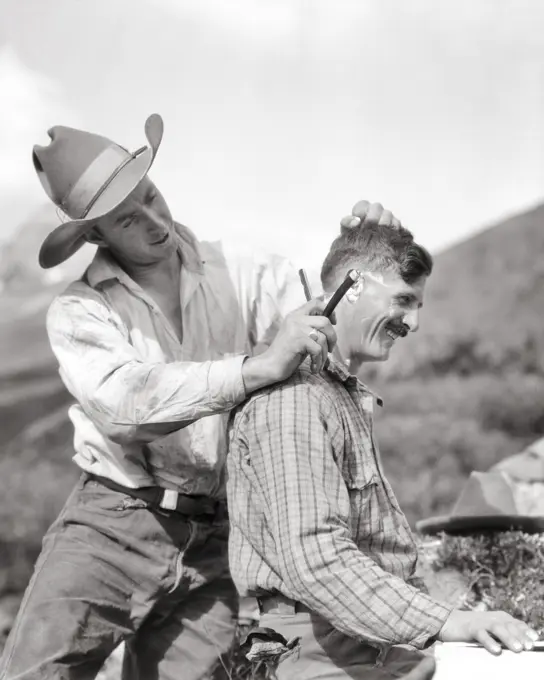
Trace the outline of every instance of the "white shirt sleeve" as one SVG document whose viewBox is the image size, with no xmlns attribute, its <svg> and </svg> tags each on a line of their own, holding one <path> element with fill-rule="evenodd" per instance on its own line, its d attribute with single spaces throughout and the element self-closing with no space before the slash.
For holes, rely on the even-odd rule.
<svg viewBox="0 0 544 680">
<path fill-rule="evenodd" d="M 64 293 L 53 302 L 48 313 L 47 328 L 52 349 L 59 363 L 61 376 L 67 388 L 79 403 L 88 417 L 92 419 L 103 433 L 117 443 L 143 442 L 150 441 L 185 426 L 198 418 L 228 411 L 246 397 L 242 374 L 243 355 L 216 361 L 157 363 L 142 361 L 131 344 L 122 325 L 96 290 L 86 287 L 84 291 Z"/>
</svg>

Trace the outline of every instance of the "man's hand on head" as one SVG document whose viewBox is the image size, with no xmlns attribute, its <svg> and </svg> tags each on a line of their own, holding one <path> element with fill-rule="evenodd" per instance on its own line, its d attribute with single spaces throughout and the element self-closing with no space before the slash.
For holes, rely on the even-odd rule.
<svg viewBox="0 0 544 680">
<path fill-rule="evenodd" d="M 372 224 L 383 226 L 390 226 L 396 228 L 400 227 L 401 223 L 399 219 L 393 215 L 391 211 L 384 209 L 380 203 L 371 203 L 365 200 L 361 200 L 355 204 L 350 215 L 344 217 L 340 222 L 342 229 L 347 229 Z"/>
<path fill-rule="evenodd" d="M 291 376 L 309 354 L 312 360 L 312 370 L 317 373 L 321 371 L 327 359 L 328 352 L 332 351 L 336 343 L 336 334 L 330 320 L 322 314 L 326 306 L 323 300 L 316 299 L 310 301 L 287 315 L 270 347 L 260 355 L 246 359 L 242 368 L 242 372 L 246 393 L 250 393 L 265 386 L 281 381 Z"/>
</svg>

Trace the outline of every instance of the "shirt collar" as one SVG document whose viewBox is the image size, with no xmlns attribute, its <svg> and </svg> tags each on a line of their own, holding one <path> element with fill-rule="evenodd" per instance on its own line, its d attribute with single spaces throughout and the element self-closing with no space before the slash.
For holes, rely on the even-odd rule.
<svg viewBox="0 0 544 680">
<path fill-rule="evenodd" d="M 126 283 L 131 280 L 105 247 L 98 249 L 86 273 L 86 279 L 90 286 L 94 288 L 107 281 L 116 280 Z M 186 227 L 178 223 L 174 223 L 178 251 L 181 256 L 183 267 L 189 271 L 199 274 L 203 274 L 203 263 L 198 241 L 194 234 Z"/>
<path fill-rule="evenodd" d="M 374 398 L 379 407 L 383 407 L 383 400 L 376 392 L 372 390 L 356 376 L 352 375 L 344 364 L 339 361 L 329 354 L 328 361 L 325 370 L 336 379 L 344 383 L 350 380 L 354 381 Z"/>
</svg>

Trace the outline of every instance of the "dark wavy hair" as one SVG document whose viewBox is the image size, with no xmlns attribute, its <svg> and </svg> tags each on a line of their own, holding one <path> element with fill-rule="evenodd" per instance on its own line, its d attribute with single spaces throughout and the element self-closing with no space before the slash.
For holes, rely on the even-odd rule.
<svg viewBox="0 0 544 680">
<path fill-rule="evenodd" d="M 322 266 L 321 279 L 324 291 L 329 292 L 337 286 L 348 268 L 353 267 L 373 272 L 381 272 L 392 271 L 397 272 L 406 283 L 411 284 L 431 274 L 433 266 L 432 256 L 424 247 L 415 242 L 412 234 L 407 228 L 364 224 L 357 227 L 341 227 L 341 233 L 333 242 Z"/>
</svg>

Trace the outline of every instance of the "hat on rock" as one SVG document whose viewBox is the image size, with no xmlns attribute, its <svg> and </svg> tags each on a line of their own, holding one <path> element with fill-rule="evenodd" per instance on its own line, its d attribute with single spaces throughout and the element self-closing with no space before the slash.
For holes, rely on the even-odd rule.
<svg viewBox="0 0 544 680">
<path fill-rule="evenodd" d="M 519 513 L 512 485 L 507 475 L 499 471 L 472 472 L 465 484 L 450 515 L 434 517 L 416 522 L 416 529 L 423 534 L 435 534 L 443 532 L 450 534 L 463 534 L 484 532 L 517 530 L 529 533 L 537 533 L 544 532 L 544 516 L 530 516 Z"/>
<path fill-rule="evenodd" d="M 492 471 L 498 471 L 507 473 L 514 480 L 524 482 L 544 482 L 544 438 L 540 438 L 529 445 L 521 452 L 508 457 L 503 460 L 491 468 Z"/>
</svg>

